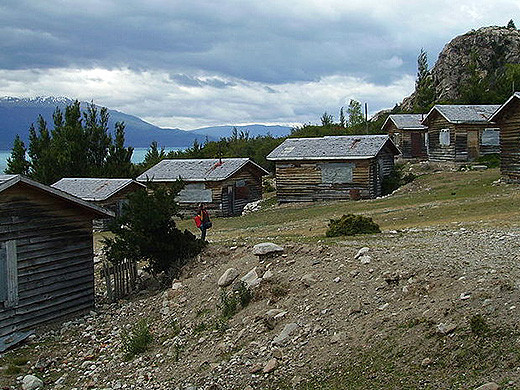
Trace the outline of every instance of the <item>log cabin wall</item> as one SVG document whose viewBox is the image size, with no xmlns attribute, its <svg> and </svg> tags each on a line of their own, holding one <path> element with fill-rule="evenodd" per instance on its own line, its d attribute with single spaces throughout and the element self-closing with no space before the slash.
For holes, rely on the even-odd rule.
<svg viewBox="0 0 520 390">
<path fill-rule="evenodd" d="M 323 161 L 319 160 L 281 161 L 276 161 L 276 189 L 278 202 L 282 203 L 289 202 L 305 202 L 331 200 L 360 199 L 376 198 L 381 192 L 381 184 L 383 175 L 387 175 L 393 169 L 394 158 L 393 154 L 385 149 L 375 158 L 360 160 L 337 160 Z M 327 182 L 323 175 L 323 170 L 338 164 L 352 167 L 351 181 L 347 183 L 341 183 Z"/>
<path fill-rule="evenodd" d="M 520 106 L 519 99 L 513 99 L 507 107 L 505 107 L 504 112 L 499 118 L 498 124 L 500 128 L 501 170 L 501 176 L 506 180 L 511 182 L 520 183 Z"/>
<path fill-rule="evenodd" d="M 455 161 L 455 126 L 438 114 L 428 125 L 429 158 L 431 161 L 445 161 L 450 162 Z M 449 145 L 441 145 L 441 131 L 448 128 L 449 132 Z"/>
<path fill-rule="evenodd" d="M 22 183 L 3 191 L 0 200 L 0 250 L 16 264 L 14 280 L 17 289 L 16 298 L 11 304 L 0 302 L 0 337 L 20 329 L 24 329 L 74 313 L 89 309 L 94 306 L 94 277 L 93 252 L 92 216 L 80 208 L 62 200 L 46 195 Z M 10 254 L 5 248 L 10 247 Z"/>
</svg>

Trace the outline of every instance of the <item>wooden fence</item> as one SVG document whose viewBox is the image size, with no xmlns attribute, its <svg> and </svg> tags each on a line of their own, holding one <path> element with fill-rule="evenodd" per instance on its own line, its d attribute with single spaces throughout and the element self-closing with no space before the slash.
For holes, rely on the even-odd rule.
<svg viewBox="0 0 520 390">
<path fill-rule="evenodd" d="M 103 262 L 103 277 L 104 275 L 107 291 L 107 295 L 110 302 L 114 302 L 135 290 L 137 277 L 137 266 L 136 262 L 125 259 L 123 262 L 115 265 L 108 262 L 107 261 Z"/>
</svg>

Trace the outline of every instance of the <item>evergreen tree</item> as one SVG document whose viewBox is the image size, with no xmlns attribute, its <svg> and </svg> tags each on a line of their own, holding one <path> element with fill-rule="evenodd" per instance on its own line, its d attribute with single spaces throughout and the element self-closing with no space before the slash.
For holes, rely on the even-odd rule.
<svg viewBox="0 0 520 390">
<path fill-rule="evenodd" d="M 136 176 L 136 170 L 131 160 L 133 152 L 133 147 L 125 147 L 125 125 L 121 122 L 116 122 L 115 127 L 115 136 L 113 141 L 109 146 L 108 156 L 106 158 L 106 165 L 105 172 L 107 177 L 122 178 L 127 178 Z"/>
<path fill-rule="evenodd" d="M 345 128 L 346 126 L 346 122 L 344 112 L 344 107 L 342 107 L 340 108 L 339 119 L 339 123 L 340 127 Z"/>
<path fill-rule="evenodd" d="M 414 110 L 420 113 L 427 112 L 435 104 L 435 90 L 433 84 L 433 79 L 430 71 L 429 71 L 427 54 L 422 48 L 418 58 L 418 68 L 415 92 L 415 105 Z"/>
<path fill-rule="evenodd" d="M 321 119 L 321 122 L 322 126 L 331 126 L 334 124 L 333 120 L 333 116 L 329 114 L 326 112 L 324 112 L 320 119 Z"/>
<path fill-rule="evenodd" d="M 5 169 L 5 173 L 10 174 L 18 174 L 27 175 L 29 171 L 29 163 L 26 157 L 27 150 L 24 143 L 20 138 L 19 135 L 16 135 L 10 157 L 8 157 L 7 162 L 7 168 Z"/>
<path fill-rule="evenodd" d="M 348 127 L 353 127 L 360 124 L 364 123 L 364 118 L 362 110 L 361 103 L 355 100 L 351 99 L 347 108 L 348 122 Z"/>
<path fill-rule="evenodd" d="M 143 171 L 148 169 L 155 165 L 165 158 L 166 158 L 166 154 L 163 148 L 159 149 L 157 141 L 152 141 L 142 163 L 140 164 Z"/>
<path fill-rule="evenodd" d="M 507 27 L 508 28 L 516 29 L 516 27 L 514 21 L 512 19 L 508 22 Z"/>
</svg>

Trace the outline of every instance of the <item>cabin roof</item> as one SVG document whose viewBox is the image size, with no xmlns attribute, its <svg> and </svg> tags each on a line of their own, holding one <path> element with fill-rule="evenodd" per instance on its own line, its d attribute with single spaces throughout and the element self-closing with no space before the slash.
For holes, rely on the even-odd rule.
<svg viewBox="0 0 520 390">
<path fill-rule="evenodd" d="M 0 175 L 0 194 L 4 191 L 20 183 L 26 185 L 44 193 L 52 197 L 59 198 L 91 212 L 102 217 L 113 217 L 114 213 L 87 201 L 81 199 L 60 190 L 37 182 L 21 175 Z"/>
<path fill-rule="evenodd" d="M 510 106 L 511 102 L 514 100 L 520 99 L 520 92 L 515 92 L 505 103 L 501 105 L 499 109 L 490 117 L 490 121 L 496 121 L 502 114 L 506 108 Z"/>
<path fill-rule="evenodd" d="M 145 186 L 131 179 L 98 178 L 63 178 L 51 186 L 53 187 L 87 201 L 102 201 L 106 200 L 118 192 L 124 189 L 133 183 L 144 188 Z"/>
<path fill-rule="evenodd" d="M 435 113 L 439 114 L 449 122 L 454 124 L 469 123 L 488 123 L 493 114 L 499 109 L 500 105 L 435 105 L 429 112 L 421 123 L 425 124 L 432 118 Z"/>
<path fill-rule="evenodd" d="M 382 126 L 383 129 L 389 121 L 393 122 L 398 129 L 407 130 L 424 130 L 428 128 L 421 123 L 425 115 L 423 114 L 390 114 Z"/>
<path fill-rule="evenodd" d="M 384 146 L 388 144 L 395 155 L 400 154 L 400 152 L 387 135 L 354 135 L 352 136 L 330 136 L 311 138 L 288 138 L 279 146 L 272 151 L 267 157 L 268 160 L 276 161 L 293 160 L 317 160 L 352 159 L 360 159 L 373 158 L 381 151 Z"/>
<path fill-rule="evenodd" d="M 269 174 L 266 170 L 254 162 L 247 158 L 224 158 L 220 159 L 167 159 L 163 160 L 136 178 L 139 182 L 145 182 L 148 180 L 155 182 L 169 182 L 174 181 L 180 178 L 186 181 L 204 182 L 207 181 L 220 181 L 225 180 L 234 174 L 239 170 L 248 164 L 253 165 L 262 175 Z"/>
</svg>

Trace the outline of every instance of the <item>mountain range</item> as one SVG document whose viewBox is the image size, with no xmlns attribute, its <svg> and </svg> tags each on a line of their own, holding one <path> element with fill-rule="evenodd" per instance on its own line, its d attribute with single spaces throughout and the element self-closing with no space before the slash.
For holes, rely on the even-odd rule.
<svg viewBox="0 0 520 390">
<path fill-rule="evenodd" d="M 125 123 L 126 144 L 135 147 L 148 147 L 152 141 L 157 141 L 160 146 L 169 147 L 190 147 L 196 139 L 200 144 L 207 140 L 212 141 L 231 136 L 234 127 L 239 131 L 248 132 L 251 137 L 270 134 L 275 137 L 280 137 L 289 135 L 291 128 L 284 126 L 249 125 L 245 126 L 227 126 L 206 127 L 188 131 L 175 128 L 161 128 L 134 116 L 116 110 L 108 109 L 110 115 L 109 122 L 110 132 L 114 129 L 114 123 L 120 121 Z M 67 98 L 45 97 L 28 98 L 2 97 L 0 101 L 0 149 L 6 150 L 11 148 L 13 141 L 17 133 L 27 144 L 30 124 L 36 123 L 38 115 L 42 115 L 52 129 L 52 115 L 56 108 L 63 109 L 74 101 Z M 81 107 L 86 107 L 87 103 L 82 102 Z"/>
</svg>

